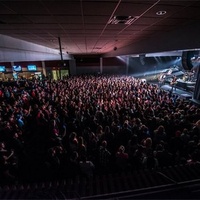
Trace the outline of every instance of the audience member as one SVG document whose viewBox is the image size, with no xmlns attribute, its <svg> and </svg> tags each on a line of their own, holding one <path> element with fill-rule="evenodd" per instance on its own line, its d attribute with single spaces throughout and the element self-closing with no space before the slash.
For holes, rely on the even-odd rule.
<svg viewBox="0 0 200 200">
<path fill-rule="evenodd" d="M 179 98 L 176 94 L 171 95 L 157 86 L 140 80 L 130 76 L 98 76 L 86 75 L 84 76 L 65 77 L 67 79 L 55 81 L 50 79 L 38 80 L 24 80 L 24 82 L 16 82 L 16 85 L 12 85 L 1 83 L 0 88 L 0 173 L 5 179 L 4 182 L 13 180 L 16 178 L 27 179 L 27 177 L 35 178 L 33 172 L 36 166 L 43 166 L 37 168 L 37 177 L 42 176 L 45 169 L 51 171 L 55 177 L 59 170 L 63 171 L 64 176 L 74 176 L 80 173 L 80 164 L 91 162 L 95 167 L 95 173 L 113 171 L 116 161 L 119 169 L 125 169 L 128 162 L 131 169 L 138 169 L 160 167 L 177 164 L 179 164 L 184 160 L 190 163 L 199 162 L 200 124 L 200 110 L 197 106 L 186 100 Z M 18 172 L 11 167 L 15 162 L 19 168 Z M 171 162 L 167 162 L 170 158 Z"/>
</svg>

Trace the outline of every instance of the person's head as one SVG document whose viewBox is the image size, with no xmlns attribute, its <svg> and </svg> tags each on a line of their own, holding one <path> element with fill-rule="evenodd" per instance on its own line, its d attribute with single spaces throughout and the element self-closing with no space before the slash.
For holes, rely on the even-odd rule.
<svg viewBox="0 0 200 200">
<path fill-rule="evenodd" d="M 152 144 L 152 139 L 148 137 L 144 142 L 145 147 L 147 148 L 151 148 Z"/>
<path fill-rule="evenodd" d="M 160 125 L 157 130 L 159 134 L 160 133 L 162 133 L 166 130 L 165 129 L 163 125 Z"/>
<path fill-rule="evenodd" d="M 110 128 L 111 127 L 107 126 L 105 128 L 105 133 L 110 133 Z"/>
<path fill-rule="evenodd" d="M 134 134 L 131 139 L 131 144 L 133 145 L 138 143 L 138 138 L 136 134 Z"/>
<path fill-rule="evenodd" d="M 180 137 L 181 135 L 181 131 L 179 130 L 178 129 L 175 133 L 176 138 L 177 137 Z"/>
<path fill-rule="evenodd" d="M 75 160 L 74 161 L 78 159 L 79 156 L 77 151 L 73 151 L 71 155 L 71 160 Z"/>
<path fill-rule="evenodd" d="M 4 149 L 5 147 L 5 143 L 4 142 L 0 142 L 0 149 Z"/>
<path fill-rule="evenodd" d="M 84 144 L 84 140 L 82 136 L 79 136 L 78 138 L 78 142 L 80 145 Z"/>
<path fill-rule="evenodd" d="M 118 151 L 121 153 L 124 153 L 125 151 L 125 147 L 122 145 L 120 146 Z"/>
<path fill-rule="evenodd" d="M 102 142 L 102 147 L 106 148 L 107 146 L 107 141 L 105 140 L 103 141 Z"/>
<path fill-rule="evenodd" d="M 69 137 L 71 140 L 72 142 L 77 136 L 76 132 L 72 132 Z"/>
<path fill-rule="evenodd" d="M 158 144 L 156 148 L 157 151 L 163 151 L 163 149 L 164 149 L 162 144 Z"/>
</svg>

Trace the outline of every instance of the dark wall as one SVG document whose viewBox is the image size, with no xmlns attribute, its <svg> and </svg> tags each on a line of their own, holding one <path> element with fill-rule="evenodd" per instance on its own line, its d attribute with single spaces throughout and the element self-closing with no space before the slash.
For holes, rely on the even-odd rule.
<svg viewBox="0 0 200 200">
<path fill-rule="evenodd" d="M 102 62 L 103 66 L 103 73 L 106 74 L 122 74 L 122 75 L 126 74 L 126 70 L 127 60 L 122 58 L 121 59 L 117 57 L 112 57 L 108 58 L 103 58 Z"/>
<path fill-rule="evenodd" d="M 81 74 L 96 74 L 100 72 L 100 56 L 94 55 L 80 55 L 78 56 L 74 56 L 74 57 L 76 64 L 76 74 L 80 75 Z"/>
<path fill-rule="evenodd" d="M 100 57 L 98 56 L 99 57 L 93 56 L 86 56 L 88 57 L 84 56 L 79 56 L 81 57 L 75 57 L 76 62 L 76 66 L 79 67 L 93 67 L 100 66 Z"/>
<path fill-rule="evenodd" d="M 63 61 L 59 60 L 56 60 L 52 61 L 44 61 L 46 69 L 47 68 L 68 68 L 69 66 L 69 60 L 65 60 Z"/>
<path fill-rule="evenodd" d="M 119 59 L 118 57 L 114 57 L 102 58 L 101 57 L 100 55 L 85 55 L 81 56 L 75 56 L 77 74 L 96 74 L 101 72 L 101 64 L 102 64 L 102 73 L 105 74 L 125 74 L 126 72 L 126 60 Z M 101 63 L 101 59 L 102 59 L 102 63 Z"/>
</svg>

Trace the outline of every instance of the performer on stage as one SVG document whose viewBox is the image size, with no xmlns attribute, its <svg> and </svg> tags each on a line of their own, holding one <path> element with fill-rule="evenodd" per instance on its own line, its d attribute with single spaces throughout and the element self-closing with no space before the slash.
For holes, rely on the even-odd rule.
<svg viewBox="0 0 200 200">
<path fill-rule="evenodd" d="M 161 73 L 158 78 L 160 88 L 163 84 L 164 84 L 164 82 L 166 75 L 165 73 Z"/>
<path fill-rule="evenodd" d="M 177 80 L 176 76 L 173 76 L 171 83 L 170 82 L 171 88 L 171 93 L 173 93 L 174 88 L 176 91 L 176 86 Z"/>
</svg>

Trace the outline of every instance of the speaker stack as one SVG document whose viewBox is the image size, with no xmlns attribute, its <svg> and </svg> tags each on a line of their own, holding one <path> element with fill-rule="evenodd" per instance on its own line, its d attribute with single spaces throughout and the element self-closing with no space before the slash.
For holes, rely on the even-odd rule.
<svg viewBox="0 0 200 200">
<path fill-rule="evenodd" d="M 199 53 L 199 51 L 183 51 L 182 56 L 182 65 L 184 69 L 185 70 L 189 71 L 190 70 L 193 68 L 192 60 L 191 60 L 194 56 L 194 58 L 198 57 Z"/>
</svg>

